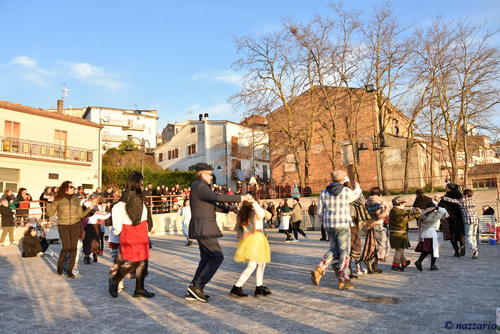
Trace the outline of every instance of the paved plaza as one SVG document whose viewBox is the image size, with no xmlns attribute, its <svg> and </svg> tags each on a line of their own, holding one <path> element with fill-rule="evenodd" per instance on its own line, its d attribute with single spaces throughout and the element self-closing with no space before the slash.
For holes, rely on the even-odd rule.
<svg viewBox="0 0 500 334">
<path fill-rule="evenodd" d="M 181 236 L 162 236 L 153 238 L 155 244 L 150 259 L 150 274 L 145 285 L 158 295 L 150 300 L 132 298 L 133 281 L 125 280 L 126 288 L 117 299 L 112 299 L 107 292 L 107 281 L 110 264 L 109 249 L 99 262 L 88 266 L 80 262 L 81 275 L 73 281 L 55 274 L 56 257 L 21 259 L 16 247 L 0 247 L 0 333 L 260 333 L 448 333 L 457 331 L 446 329 L 444 325 L 468 323 L 495 324 L 495 309 L 500 306 L 500 246 L 480 245 L 480 259 L 454 258 L 449 242 L 441 243 L 441 257 L 438 262 L 439 272 L 429 272 L 429 257 L 424 263 L 424 272 L 418 272 L 413 265 L 417 253 L 412 250 L 406 251 L 412 264 L 407 272 L 395 273 L 390 270 L 390 260 L 382 265 L 383 274 L 363 276 L 355 282 L 357 289 L 349 291 L 338 291 L 332 272 L 327 274 L 318 288 L 310 282 L 310 273 L 328 247 L 328 243 L 319 241 L 319 232 L 309 232 L 309 239 L 294 243 L 283 243 L 284 235 L 271 231 L 270 236 L 272 251 L 272 263 L 266 268 L 265 283 L 273 292 L 272 296 L 261 299 L 251 297 L 240 299 L 229 298 L 228 292 L 246 265 L 232 261 L 237 241 L 232 231 L 220 240 L 226 257 L 223 265 L 205 291 L 211 298 L 208 304 L 183 300 L 185 290 L 195 270 L 199 257 L 197 246 L 185 247 Z M 247 293 L 253 293 L 255 279 L 253 275 L 244 288 Z M 464 332 L 494 332 L 494 330 L 468 330 Z M 60 246 L 51 244 L 51 249 L 57 253 Z M 417 233 L 411 232 L 414 247 Z"/>
</svg>

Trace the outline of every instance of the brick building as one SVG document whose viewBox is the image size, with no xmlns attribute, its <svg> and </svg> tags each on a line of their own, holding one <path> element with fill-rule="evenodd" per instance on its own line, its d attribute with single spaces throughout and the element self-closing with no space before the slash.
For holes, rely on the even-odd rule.
<svg viewBox="0 0 500 334">
<path fill-rule="evenodd" d="M 291 184 L 295 181 L 299 182 L 299 171 L 304 182 L 307 168 L 308 184 L 315 193 L 324 188 L 330 181 L 329 172 L 335 168 L 346 169 L 353 180 L 358 174 L 361 186 L 365 189 L 375 186 L 382 186 L 382 175 L 385 180 L 386 189 L 403 189 L 404 169 L 406 154 L 406 137 L 409 121 L 404 114 L 393 106 L 389 106 L 384 120 L 385 128 L 384 134 L 380 137 L 379 115 L 376 98 L 376 92 L 368 92 L 364 89 L 326 87 L 330 103 L 336 112 L 332 115 L 326 106 L 325 94 L 319 88 L 307 91 L 288 103 L 288 109 L 284 106 L 272 112 L 268 117 L 269 125 L 272 180 L 277 183 Z M 426 145 L 425 140 L 421 139 L 409 151 L 408 184 L 410 188 L 424 187 L 430 172 L 427 162 Z M 437 163 L 434 167 L 434 175 L 439 178 L 441 174 L 440 167 Z M 308 147 L 308 165 L 306 169 L 304 147 Z M 331 135 L 336 134 L 336 145 L 332 145 Z M 287 139 L 291 133 L 292 140 Z M 300 162 L 297 169 L 296 160 Z M 335 123 L 336 131 L 332 131 Z M 379 164 L 379 158 L 383 163 Z"/>
</svg>

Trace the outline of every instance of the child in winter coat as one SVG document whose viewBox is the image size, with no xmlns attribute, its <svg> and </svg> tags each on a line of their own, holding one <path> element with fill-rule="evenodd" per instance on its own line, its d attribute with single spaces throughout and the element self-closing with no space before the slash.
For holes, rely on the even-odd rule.
<svg viewBox="0 0 500 334">
<path fill-rule="evenodd" d="M 368 274 L 375 274 L 382 273 L 382 270 L 378 269 L 378 261 L 384 261 L 388 254 L 388 242 L 386 230 L 384 226 L 384 219 L 388 216 L 389 208 L 384 203 L 381 197 L 377 195 L 371 195 L 366 201 L 365 206 L 372 219 L 366 221 L 365 230 L 366 228 L 366 239 L 362 254 L 362 257 L 368 269 Z"/>
<path fill-rule="evenodd" d="M 234 297 L 247 297 L 248 295 L 243 292 L 242 287 L 246 282 L 252 273 L 257 269 L 256 276 L 256 288 L 254 294 L 255 297 L 266 296 L 272 293 L 267 287 L 263 286 L 263 280 L 266 263 L 270 263 L 271 257 L 269 243 L 264 232 L 264 219 L 269 219 L 271 215 L 268 211 L 262 209 L 256 201 L 244 201 L 238 213 L 236 230 L 240 240 L 234 258 L 235 261 L 248 263 L 247 267 L 231 290 L 230 295 Z"/>
<path fill-rule="evenodd" d="M 395 249 L 394 257 L 392 267 L 391 269 L 395 271 L 404 271 L 405 269 L 411 262 L 404 257 L 404 249 L 409 247 L 410 245 L 408 238 L 408 226 L 409 222 L 421 216 L 421 212 L 419 208 L 412 208 L 410 211 L 404 208 L 405 201 L 400 196 L 396 196 L 392 200 L 393 207 L 389 214 L 389 222 L 390 242 L 391 248 Z"/>
<path fill-rule="evenodd" d="M 439 256 L 439 246 L 437 233 L 441 220 L 450 217 L 446 209 L 441 207 L 437 207 L 432 203 L 427 204 L 423 214 L 419 220 L 419 228 L 418 232 L 419 238 L 419 242 L 415 250 L 416 252 L 420 252 L 421 254 L 419 258 L 415 263 L 415 265 L 419 271 L 423 271 L 422 265 L 422 261 L 431 253 L 431 265 L 430 270 L 433 271 L 437 270 L 436 261 Z"/>
</svg>

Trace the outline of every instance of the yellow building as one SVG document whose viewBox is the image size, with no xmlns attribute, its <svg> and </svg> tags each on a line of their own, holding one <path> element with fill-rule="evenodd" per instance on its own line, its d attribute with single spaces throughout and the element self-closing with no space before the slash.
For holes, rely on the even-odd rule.
<svg viewBox="0 0 500 334">
<path fill-rule="evenodd" d="M 57 186 L 66 180 L 72 181 L 75 186 L 83 186 L 88 189 L 94 189 L 101 185 L 101 169 L 100 134 L 102 126 L 92 122 L 60 113 L 39 109 L 0 100 L 0 194 L 7 189 L 12 189 L 15 193 L 19 187 L 27 188 L 34 200 L 38 200 L 39 196 L 46 186 Z"/>
</svg>

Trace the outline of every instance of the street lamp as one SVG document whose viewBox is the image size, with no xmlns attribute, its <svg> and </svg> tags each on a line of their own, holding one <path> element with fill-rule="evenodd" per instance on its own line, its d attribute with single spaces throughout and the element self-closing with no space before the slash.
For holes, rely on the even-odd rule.
<svg viewBox="0 0 500 334">
<path fill-rule="evenodd" d="M 150 155 L 150 156 L 154 155 L 153 147 L 152 149 L 150 143 L 147 139 L 134 137 L 131 135 L 127 135 L 127 140 L 133 142 L 134 139 L 140 141 L 140 145 L 141 159 L 141 173 L 144 178 L 144 155 Z M 129 145 L 125 146 L 125 151 L 131 151 L 134 149 Z M 148 146 L 146 149 L 146 142 Z"/>
</svg>

